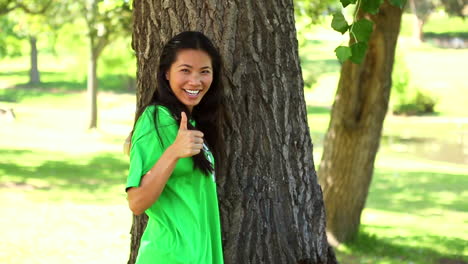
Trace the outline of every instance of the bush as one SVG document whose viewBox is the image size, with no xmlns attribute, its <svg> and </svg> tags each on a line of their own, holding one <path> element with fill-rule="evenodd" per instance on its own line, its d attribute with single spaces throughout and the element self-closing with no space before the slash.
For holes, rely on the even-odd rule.
<svg viewBox="0 0 468 264">
<path fill-rule="evenodd" d="M 412 97 L 409 101 L 398 104 L 394 107 L 393 113 L 397 115 L 415 115 L 430 114 L 435 112 L 435 106 L 437 103 L 437 98 L 429 94 L 424 93 L 420 90 L 418 90 L 413 98 Z"/>
<path fill-rule="evenodd" d="M 422 91 L 411 84 L 410 76 L 410 72 L 405 62 L 404 57 L 400 50 L 395 59 L 392 76 L 392 103 L 393 113 L 397 115 L 418 115 L 434 113 L 437 99 L 432 95 Z"/>
</svg>

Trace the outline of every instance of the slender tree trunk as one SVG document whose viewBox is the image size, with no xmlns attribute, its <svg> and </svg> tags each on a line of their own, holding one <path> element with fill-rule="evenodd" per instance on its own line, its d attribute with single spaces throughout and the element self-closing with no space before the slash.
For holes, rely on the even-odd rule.
<svg viewBox="0 0 468 264">
<path fill-rule="evenodd" d="M 217 161 L 216 171 L 223 231 L 224 258 L 226 263 L 267 263 L 271 264 L 298 263 L 336 263 L 333 251 L 326 241 L 324 207 L 321 190 L 318 184 L 314 166 L 303 91 L 303 83 L 298 55 L 293 6 L 292 0 L 280 1 L 274 0 L 244 1 L 240 0 L 220 1 L 147 0 L 134 2 L 134 22 L 133 47 L 137 55 L 137 98 L 139 108 L 147 101 L 156 87 L 155 74 L 161 47 L 170 37 L 183 30 L 197 30 L 205 32 L 218 46 L 224 60 L 223 75 L 226 114 L 223 132 L 225 158 Z M 144 225 L 141 218 L 136 218 L 132 230 L 132 254 L 128 263 L 134 263 L 137 243 Z"/>
<path fill-rule="evenodd" d="M 414 39 L 416 43 L 421 43 L 423 40 L 423 27 L 425 23 L 425 21 L 418 16 L 418 13 L 416 5 L 415 0 L 409 0 L 410 7 L 414 17 L 413 18 L 413 39 Z"/>
<path fill-rule="evenodd" d="M 323 154 L 318 175 L 323 191 L 327 216 L 327 228 L 329 239 L 332 244 L 346 241 L 354 238 L 358 231 L 361 213 L 364 207 L 372 177 L 375 159 L 379 144 L 384 119 L 387 111 L 390 93 L 392 69 L 402 13 L 401 9 L 392 5 L 385 1 L 377 15 L 368 17 L 376 24 L 369 43 L 369 50 L 363 63 L 359 65 L 347 62 L 342 66 L 340 79 L 332 110 L 330 123 L 325 139 Z"/>
<path fill-rule="evenodd" d="M 98 53 L 94 45 L 94 41 L 90 36 L 90 46 L 88 66 L 87 88 L 89 107 L 89 124 L 88 129 L 97 128 L 97 89 L 98 85 L 97 74 L 97 65 Z"/>
<path fill-rule="evenodd" d="M 32 84 L 39 84 L 40 82 L 40 74 L 38 68 L 38 57 L 37 44 L 37 40 L 35 36 L 30 36 L 29 40 L 31 49 L 30 55 L 31 63 L 30 71 L 29 73 L 30 79 L 29 83 Z"/>
</svg>

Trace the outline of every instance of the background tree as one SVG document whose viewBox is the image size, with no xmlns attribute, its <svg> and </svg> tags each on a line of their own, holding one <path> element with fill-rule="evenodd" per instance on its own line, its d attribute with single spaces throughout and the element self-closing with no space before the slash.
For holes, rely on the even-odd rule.
<svg viewBox="0 0 468 264">
<path fill-rule="evenodd" d="M 82 16 L 85 20 L 87 28 L 87 36 L 89 44 L 89 52 L 88 69 L 87 86 L 90 118 L 88 128 L 97 128 L 97 95 L 98 85 L 97 70 L 99 57 L 106 46 L 121 35 L 130 34 L 131 30 L 131 13 L 129 1 L 114 1 L 92 0 L 81 0 L 79 3 Z"/>
<path fill-rule="evenodd" d="M 65 14 L 64 9 L 65 5 L 53 2 L 52 4 L 49 4 L 47 9 L 42 13 L 36 13 L 34 14 L 26 12 L 22 9 L 17 9 L 13 11 L 8 15 L 16 24 L 14 28 L 16 35 L 20 35 L 27 39 L 28 39 L 30 61 L 29 80 L 29 84 L 38 84 L 41 82 L 40 77 L 38 55 L 39 53 L 37 43 L 42 39 L 46 39 L 51 32 L 58 29 L 64 22 L 63 15 Z"/>
<path fill-rule="evenodd" d="M 435 9 L 436 5 L 434 0 L 409 0 L 409 4 L 411 11 L 414 15 L 413 32 L 414 39 L 418 42 L 423 42 L 423 29 L 424 25 L 427 21 L 430 15 Z"/>
<path fill-rule="evenodd" d="M 438 9 L 442 9 L 449 15 L 454 16 L 458 16 L 462 18 L 466 17 L 468 10 L 468 0 L 409 0 L 409 6 L 411 10 L 415 17 L 414 19 L 413 34 L 416 41 L 419 42 L 423 41 L 423 28 L 426 23 L 430 17 L 431 13 Z"/>
<path fill-rule="evenodd" d="M 329 240 L 333 243 L 348 241 L 355 237 L 359 229 L 361 213 L 364 207 L 373 173 L 374 163 L 380 140 L 383 123 L 388 107 L 391 85 L 392 70 L 402 14 L 402 9 L 389 3 L 385 0 L 379 9 L 378 1 L 363 2 L 357 14 L 356 19 L 366 18 L 374 23 L 373 30 L 367 43 L 367 52 L 361 64 L 355 64 L 348 60 L 342 65 L 340 78 L 337 91 L 332 109 L 329 127 L 325 137 L 323 153 L 318 174 L 325 201 L 327 218 L 327 229 L 329 233 Z M 357 40 L 352 37 L 350 41 L 351 47 Z"/>
<path fill-rule="evenodd" d="M 40 73 L 38 67 L 38 56 L 37 41 L 38 35 L 51 29 L 50 26 L 55 17 L 50 15 L 56 13 L 57 9 L 58 3 L 52 0 L 32 0 L 28 1 L 10 0 L 0 0 L 0 15 L 7 15 L 11 12 L 15 13 L 7 19 L 16 25 L 13 27 L 7 27 L 6 33 L 14 33 L 8 29 L 15 31 L 14 35 L 17 37 L 20 36 L 27 38 L 30 46 L 30 59 L 29 82 L 31 84 L 36 84 L 40 83 Z M 5 40 L 5 35 L 1 38 Z"/>
<path fill-rule="evenodd" d="M 303 81 L 299 64 L 293 5 L 292 1 L 243 1 L 239 0 L 226 2 L 214 1 L 153 1 L 134 1 L 134 22 L 133 46 L 137 56 L 137 95 L 138 107 L 142 107 L 156 87 L 155 73 L 162 45 L 178 32 L 185 30 L 200 30 L 206 32 L 218 46 L 224 60 L 223 79 L 225 90 L 225 122 L 223 127 L 225 159 L 218 159 L 216 171 L 223 229 L 225 263 L 336 263 L 333 252 L 326 239 L 325 228 L 325 217 L 321 191 L 315 173 L 303 91 Z M 129 263 L 134 263 L 140 237 L 144 227 L 144 217 L 135 217 L 132 232 L 132 248 Z"/>
</svg>

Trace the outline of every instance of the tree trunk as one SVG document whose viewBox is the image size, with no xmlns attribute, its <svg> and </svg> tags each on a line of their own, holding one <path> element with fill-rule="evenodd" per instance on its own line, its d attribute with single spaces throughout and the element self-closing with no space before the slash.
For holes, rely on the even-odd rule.
<svg viewBox="0 0 468 264">
<path fill-rule="evenodd" d="M 97 89 L 98 85 L 97 74 L 97 65 L 98 53 L 95 48 L 93 38 L 90 37 L 90 46 L 88 66 L 87 88 L 89 107 L 89 124 L 88 128 L 90 129 L 97 128 Z"/>
<path fill-rule="evenodd" d="M 218 46 L 224 61 L 223 75 L 226 115 L 222 131 L 226 147 L 224 151 L 225 159 L 217 161 L 216 171 L 223 233 L 224 258 L 226 263 L 336 263 L 333 251 L 326 241 L 324 206 L 314 167 L 311 141 L 307 124 L 307 116 L 303 92 L 303 83 L 298 55 L 293 6 L 292 1 L 263 0 L 257 1 L 218 1 L 148 0 L 134 2 L 134 22 L 133 47 L 137 55 L 137 103 L 139 108 L 147 101 L 156 87 L 155 73 L 162 45 L 174 35 L 184 30 L 198 30 L 206 33 Z M 134 263 L 137 243 L 144 225 L 139 218 L 134 218 L 132 233 L 132 254 L 128 263 Z"/>
<path fill-rule="evenodd" d="M 413 39 L 414 39 L 416 43 L 421 43 L 423 40 L 423 28 L 425 21 L 418 16 L 417 9 L 416 5 L 415 0 L 409 0 L 410 7 L 414 17 L 413 18 Z"/>
<path fill-rule="evenodd" d="M 325 139 L 323 154 L 318 174 L 325 201 L 327 218 L 327 229 L 330 243 L 335 244 L 353 239 L 358 231 L 361 213 L 365 204 L 373 172 L 375 159 L 379 144 L 384 119 L 387 111 L 391 86 L 391 78 L 395 52 L 402 13 L 401 9 L 392 5 L 385 1 L 382 5 L 378 14 L 369 17 L 375 24 L 369 43 L 369 48 L 365 60 L 359 65 L 347 61 L 342 66 L 340 79 L 332 110 L 330 123 Z"/>
<path fill-rule="evenodd" d="M 35 36 L 30 36 L 29 40 L 31 49 L 30 55 L 31 63 L 30 67 L 31 66 L 29 74 L 30 78 L 29 84 L 39 84 L 40 82 L 40 74 L 38 68 L 38 57 L 37 44 L 37 40 Z"/>
</svg>

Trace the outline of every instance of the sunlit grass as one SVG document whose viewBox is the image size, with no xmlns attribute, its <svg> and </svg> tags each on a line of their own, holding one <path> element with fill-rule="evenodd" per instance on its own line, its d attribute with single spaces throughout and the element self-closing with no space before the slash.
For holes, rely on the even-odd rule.
<svg viewBox="0 0 468 264">
<path fill-rule="evenodd" d="M 84 204 L 77 202 L 67 202 L 67 196 L 74 195 L 78 191 L 70 191 L 62 194 L 61 202 L 47 201 L 36 201 L 26 195 L 35 190 L 7 189 L 1 188 L 0 193 L 2 216 L 0 220 L 0 233 L 2 238 L 0 242 L 0 263 L 26 264 L 35 263 L 46 264 L 81 263 L 100 264 L 107 263 L 124 264 L 128 256 L 130 239 L 129 230 L 131 223 L 131 216 L 123 201 L 119 205 L 115 205 L 94 203 Z M 54 194 L 56 190 L 50 189 L 49 195 Z"/>
<path fill-rule="evenodd" d="M 13 123 L 1 122 L 0 128 L 0 193 L 2 216 L 0 223 L 1 246 L 0 263 L 126 263 L 128 256 L 131 219 L 131 214 L 126 205 L 124 186 L 129 159 L 123 155 L 121 146 L 124 139 L 131 129 L 134 110 L 134 95 L 103 93 L 99 95 L 100 115 L 99 129 L 87 132 L 87 115 L 83 108 L 86 103 L 85 92 L 53 93 L 43 91 L 13 90 L 24 95 L 15 102 L 0 102 L 2 106 L 14 108 L 16 119 Z"/>
</svg>

